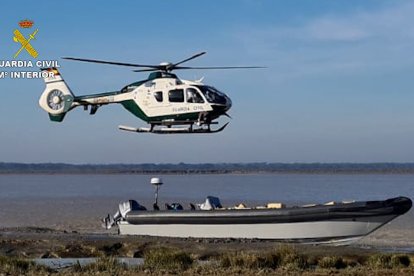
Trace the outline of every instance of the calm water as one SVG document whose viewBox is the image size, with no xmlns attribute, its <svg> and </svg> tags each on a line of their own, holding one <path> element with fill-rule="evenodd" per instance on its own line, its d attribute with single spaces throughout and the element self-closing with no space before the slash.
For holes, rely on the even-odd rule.
<svg viewBox="0 0 414 276">
<path fill-rule="evenodd" d="M 264 202 L 271 201 L 296 202 L 322 202 L 326 201 L 382 199 L 402 195 L 414 198 L 414 175 L 382 174 L 353 175 L 343 174 L 328 175 L 300 174 L 258 174 L 254 175 L 170 175 L 161 176 L 164 182 L 160 192 L 161 197 L 179 199 L 202 200 L 208 195 L 216 195 L 223 200 Z M 153 188 L 149 183 L 151 176 L 145 175 L 0 175 L 0 199 L 19 199 L 30 200 L 41 199 L 88 198 L 111 198 L 123 200 L 131 197 L 140 200 L 153 199 Z"/>
</svg>

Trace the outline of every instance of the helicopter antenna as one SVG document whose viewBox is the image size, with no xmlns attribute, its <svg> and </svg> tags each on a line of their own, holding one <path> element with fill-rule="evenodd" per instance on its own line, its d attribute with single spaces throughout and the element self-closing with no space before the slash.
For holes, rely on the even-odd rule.
<svg viewBox="0 0 414 276">
<path fill-rule="evenodd" d="M 207 52 L 203 51 L 181 61 L 175 63 L 165 62 L 158 65 L 139 64 L 133 63 L 125 63 L 121 62 L 100 60 L 92 59 L 79 58 L 69 57 L 61 57 L 64 59 L 76 61 L 105 64 L 122 66 L 143 68 L 142 69 L 138 69 L 132 71 L 136 72 L 148 72 L 157 71 L 170 72 L 174 70 L 186 70 L 199 69 L 203 70 L 208 69 L 247 69 L 268 68 L 261 66 L 227 66 L 205 67 L 197 67 L 179 66 L 182 64 L 206 54 Z"/>
</svg>

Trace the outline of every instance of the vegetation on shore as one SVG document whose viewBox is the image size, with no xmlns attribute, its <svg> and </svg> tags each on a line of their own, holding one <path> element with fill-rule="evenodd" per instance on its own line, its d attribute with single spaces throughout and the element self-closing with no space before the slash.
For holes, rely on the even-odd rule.
<svg viewBox="0 0 414 276">
<path fill-rule="evenodd" d="M 52 271 L 48 268 L 43 266 L 37 265 L 32 261 L 25 259 L 17 257 L 12 257 L 0 256 L 0 275 L 29 275 L 27 274 L 36 275 L 44 275 Z"/>
<path fill-rule="evenodd" d="M 155 164 L 151 163 L 143 164 L 80 164 L 48 163 L 10 163 L 0 162 L 0 174 L 100 174 L 232 174 L 255 173 L 414 173 L 414 163 L 268 163 L 264 162 L 260 163 L 212 163 L 190 164 L 183 163 L 175 164 Z"/>
<path fill-rule="evenodd" d="M 380 253 L 364 256 L 343 256 L 302 254 L 296 247 L 289 245 L 282 245 L 274 249 L 259 252 L 249 251 L 233 251 L 207 256 L 194 255 L 181 249 L 161 247 L 151 249 L 144 253 L 144 264 L 140 266 L 130 267 L 120 263 L 112 256 L 100 257 L 97 262 L 85 266 L 78 265 L 58 270 L 52 270 L 46 267 L 37 265 L 30 261 L 14 257 L 0 257 L 0 275 L 112 275 L 127 275 L 148 274 L 157 275 L 161 274 L 194 275 L 228 275 L 245 274 L 249 275 L 258 274 L 280 274 L 329 275 L 333 274 L 346 275 L 389 275 L 393 274 L 406 275 L 414 275 L 414 256 L 406 254 L 388 254 Z"/>
</svg>

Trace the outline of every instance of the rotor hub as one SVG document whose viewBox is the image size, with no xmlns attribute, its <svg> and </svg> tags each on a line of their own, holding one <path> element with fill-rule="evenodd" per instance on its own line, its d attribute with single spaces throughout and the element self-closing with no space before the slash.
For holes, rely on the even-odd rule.
<svg viewBox="0 0 414 276">
<path fill-rule="evenodd" d="M 168 62 L 162 62 L 158 65 L 168 67 L 174 65 L 172 63 Z"/>
</svg>

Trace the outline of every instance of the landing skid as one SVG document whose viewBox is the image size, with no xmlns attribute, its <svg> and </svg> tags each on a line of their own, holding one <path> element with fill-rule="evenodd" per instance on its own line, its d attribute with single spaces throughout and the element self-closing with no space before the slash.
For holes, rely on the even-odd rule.
<svg viewBox="0 0 414 276">
<path fill-rule="evenodd" d="M 207 128 L 200 127 L 195 129 L 192 125 L 188 127 L 170 127 L 154 128 L 156 127 L 148 128 L 137 128 L 126 126 L 120 125 L 117 127 L 121 130 L 140 133 L 144 133 L 165 134 L 194 134 L 211 133 L 215 133 L 220 132 L 225 129 L 225 127 L 229 124 L 227 123 L 221 127 L 215 130 L 212 130 L 209 125 Z"/>
</svg>

